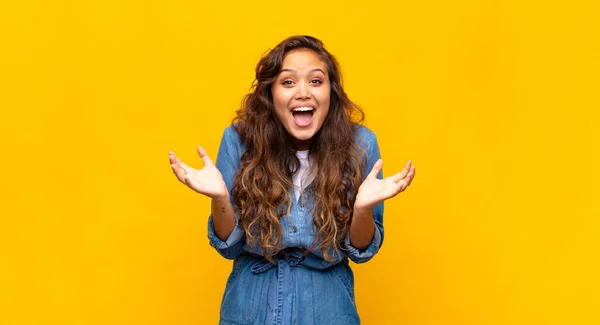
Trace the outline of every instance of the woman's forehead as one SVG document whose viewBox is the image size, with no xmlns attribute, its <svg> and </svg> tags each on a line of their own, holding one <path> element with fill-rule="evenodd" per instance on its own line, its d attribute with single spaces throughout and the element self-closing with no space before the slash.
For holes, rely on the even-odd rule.
<svg viewBox="0 0 600 325">
<path fill-rule="evenodd" d="M 287 53 L 282 63 L 281 71 L 302 72 L 322 71 L 324 73 L 326 72 L 327 68 L 326 64 L 322 60 L 315 52 L 307 49 L 300 49 L 296 50 L 293 50 Z"/>
</svg>

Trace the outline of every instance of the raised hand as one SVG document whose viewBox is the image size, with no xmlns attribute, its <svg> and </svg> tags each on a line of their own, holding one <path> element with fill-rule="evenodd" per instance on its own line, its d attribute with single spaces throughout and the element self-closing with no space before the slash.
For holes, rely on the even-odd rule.
<svg viewBox="0 0 600 325">
<path fill-rule="evenodd" d="M 385 200 L 393 197 L 406 189 L 412 181 L 416 172 L 415 166 L 411 166 L 411 161 L 407 162 L 405 167 L 401 172 L 381 180 L 376 177 L 383 165 L 383 162 L 380 158 L 375 164 L 372 170 L 360 186 L 357 195 L 355 203 L 355 209 L 365 210 L 370 209 Z"/>
<path fill-rule="evenodd" d="M 188 166 L 177 158 L 173 152 L 169 151 L 169 158 L 172 169 L 178 180 L 189 187 L 193 190 L 199 193 L 214 199 L 219 199 L 228 197 L 228 191 L 222 175 L 212 162 L 208 155 L 202 147 L 198 146 L 197 150 L 200 157 L 204 163 L 203 169 L 197 170 Z"/>
</svg>

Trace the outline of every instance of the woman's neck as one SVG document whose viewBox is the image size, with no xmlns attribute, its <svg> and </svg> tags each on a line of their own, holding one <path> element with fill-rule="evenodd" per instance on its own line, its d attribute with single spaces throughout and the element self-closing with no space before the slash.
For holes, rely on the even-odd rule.
<svg viewBox="0 0 600 325">
<path fill-rule="evenodd" d="M 312 137 L 311 139 L 305 140 L 299 140 L 295 139 L 293 140 L 296 147 L 295 149 L 298 151 L 305 151 L 309 150 L 312 143 Z"/>
</svg>

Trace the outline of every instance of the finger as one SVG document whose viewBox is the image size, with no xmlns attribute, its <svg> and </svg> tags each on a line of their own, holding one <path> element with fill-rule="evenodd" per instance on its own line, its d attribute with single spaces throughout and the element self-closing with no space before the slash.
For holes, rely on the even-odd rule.
<svg viewBox="0 0 600 325">
<path fill-rule="evenodd" d="M 179 169 L 180 168 L 177 162 L 177 160 L 175 154 L 171 151 L 169 151 L 169 162 L 170 164 L 173 169 L 174 173 L 178 173 L 177 172 Z"/>
<path fill-rule="evenodd" d="M 383 163 L 383 161 L 382 159 L 378 159 L 374 165 L 371 171 L 367 177 L 370 178 L 377 178 L 377 174 L 381 171 Z"/>
<path fill-rule="evenodd" d="M 403 189 L 404 184 L 402 179 L 398 182 L 391 182 L 388 198 L 390 198 L 394 197 L 398 194 L 403 191 L 404 187 Z"/>
<path fill-rule="evenodd" d="M 406 176 L 406 172 L 405 174 L 404 170 L 400 172 L 393 175 L 387 178 L 389 179 L 395 183 L 397 183 L 404 179 Z"/>
<path fill-rule="evenodd" d="M 212 161 L 204 149 L 200 146 L 198 146 L 197 149 L 198 153 L 206 166 L 214 166 L 213 162 Z"/>
<path fill-rule="evenodd" d="M 191 172 L 191 168 L 184 163 L 175 156 L 174 155 L 175 164 L 174 164 L 177 168 L 176 173 L 180 181 L 185 182 L 184 178 L 187 174 Z"/>
<path fill-rule="evenodd" d="M 407 186 L 409 186 L 412 182 L 413 179 L 416 174 L 416 167 L 414 166 L 412 166 L 410 171 L 407 176 Z"/>
<path fill-rule="evenodd" d="M 185 184 L 189 186 L 191 186 L 193 182 L 191 178 L 186 174 L 185 174 L 183 179 Z"/>
<path fill-rule="evenodd" d="M 190 172 L 191 168 L 184 163 L 178 159 L 172 151 L 170 151 L 170 160 L 173 171 L 179 181 L 189 186 L 191 186 L 192 181 L 191 180 L 188 176 L 188 172 Z"/>
<path fill-rule="evenodd" d="M 411 183 L 414 178 L 414 176 L 416 172 L 416 168 L 413 166 L 412 166 L 410 171 L 405 178 L 404 178 L 397 183 L 398 187 L 401 189 L 400 192 L 406 190 L 407 187 L 410 186 Z"/>
<path fill-rule="evenodd" d="M 179 167 L 176 163 L 172 163 L 171 166 L 173 170 L 174 175 L 175 174 L 179 181 L 185 183 L 185 173 L 183 169 Z"/>
<path fill-rule="evenodd" d="M 397 173 L 394 175 L 390 176 L 390 177 L 393 181 L 397 183 L 398 182 L 404 179 L 405 179 L 408 174 L 409 171 L 405 169 L 401 170 L 403 171 Z"/>
<path fill-rule="evenodd" d="M 405 167 L 400 173 L 402 179 L 405 178 L 407 174 L 408 174 L 411 169 L 411 167 L 412 161 L 409 160 L 405 165 Z"/>
<path fill-rule="evenodd" d="M 406 164 L 404 169 L 400 172 L 392 176 L 391 177 L 393 181 L 397 183 L 398 182 L 403 179 L 406 178 L 409 173 L 412 169 L 411 165 L 412 163 L 413 162 L 409 160 Z"/>
</svg>

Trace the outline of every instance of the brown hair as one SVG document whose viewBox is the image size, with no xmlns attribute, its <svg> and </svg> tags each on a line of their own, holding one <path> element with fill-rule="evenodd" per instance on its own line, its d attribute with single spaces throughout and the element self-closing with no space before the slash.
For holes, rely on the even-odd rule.
<svg viewBox="0 0 600 325">
<path fill-rule="evenodd" d="M 296 149 L 291 137 L 275 114 L 271 89 L 280 72 L 285 55 L 291 50 L 304 49 L 314 51 L 327 66 L 331 87 L 329 111 L 320 130 L 313 136 L 309 157 L 315 176 L 312 184 L 315 201 L 313 208 L 313 223 L 317 235 L 314 243 L 321 251 L 325 259 L 330 261 L 335 258 L 329 253 L 339 254 L 342 242 L 349 230 L 355 196 L 362 179 L 361 153 L 355 143 L 356 125 L 364 120 L 364 112 L 351 101 L 343 90 L 340 70 L 337 61 L 324 47 L 322 41 L 310 36 L 292 36 L 283 41 L 261 58 L 256 67 L 256 78 L 252 85 L 252 92 L 245 96 L 233 124 L 246 148 L 241 158 L 241 165 L 236 177 L 233 189 L 234 202 L 249 245 L 253 245 L 259 240 L 264 255 L 270 262 L 281 247 L 282 233 L 280 218 L 289 213 L 292 201 L 290 191 L 293 185 L 291 179 L 300 163 L 295 153 Z"/>
</svg>

